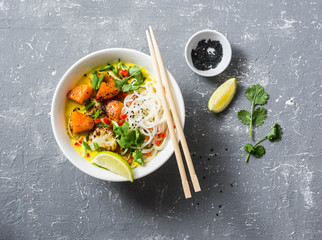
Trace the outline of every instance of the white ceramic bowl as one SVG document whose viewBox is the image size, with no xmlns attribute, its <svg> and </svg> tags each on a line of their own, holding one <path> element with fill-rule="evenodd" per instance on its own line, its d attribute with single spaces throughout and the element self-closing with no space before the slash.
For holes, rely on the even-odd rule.
<svg viewBox="0 0 322 240">
<path fill-rule="evenodd" d="M 185 58 L 188 65 L 194 72 L 202 76 L 208 77 L 212 77 L 217 75 L 223 72 L 228 66 L 231 60 L 232 54 L 232 50 L 229 42 L 226 37 L 222 34 L 214 30 L 203 30 L 194 34 L 188 41 L 185 48 Z M 191 55 L 192 50 L 196 48 L 198 44 L 199 41 L 204 40 L 202 39 L 209 40 L 207 39 L 215 40 L 219 41 L 221 43 L 223 50 L 223 56 L 221 61 L 216 68 L 211 69 L 203 71 L 201 70 L 196 69 L 193 65 Z"/>
<path fill-rule="evenodd" d="M 83 75 L 95 67 L 111 62 L 115 61 L 119 58 L 125 62 L 130 62 L 146 68 L 151 74 L 153 77 L 153 69 L 151 57 L 141 52 L 135 50 L 122 48 L 115 48 L 111 49 L 105 49 L 89 54 L 78 61 L 68 69 L 61 79 L 55 91 L 52 103 L 51 114 L 51 119 L 54 135 L 59 146 L 64 154 L 69 160 L 74 165 L 79 169 L 89 175 L 99 179 L 118 182 L 127 181 L 125 178 L 106 170 L 100 168 L 92 164 L 77 153 L 72 144 L 67 134 L 64 111 L 66 100 L 66 96 L 68 92 Z M 134 180 L 145 176 L 153 172 L 163 165 L 171 156 L 174 150 L 170 139 L 165 148 L 158 153 L 156 157 L 144 166 L 133 169 Z M 176 102 L 178 113 L 183 126 L 184 125 L 185 115 L 185 109 L 182 95 L 178 85 L 172 75 L 168 72 L 169 77 L 172 88 L 173 96 Z"/>
</svg>

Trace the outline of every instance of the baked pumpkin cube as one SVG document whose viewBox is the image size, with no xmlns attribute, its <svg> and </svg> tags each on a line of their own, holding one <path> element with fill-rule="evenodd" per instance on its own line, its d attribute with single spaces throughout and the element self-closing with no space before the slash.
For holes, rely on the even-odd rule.
<svg viewBox="0 0 322 240">
<path fill-rule="evenodd" d="M 103 81 L 96 95 L 96 100 L 102 101 L 107 100 L 117 95 L 120 91 L 120 90 L 116 88 L 117 87 L 111 85 L 104 82 Z"/>
<path fill-rule="evenodd" d="M 73 113 L 72 111 L 71 119 L 72 129 L 74 133 L 84 132 L 85 131 L 89 131 L 93 129 L 94 127 L 94 121 L 88 115 L 78 112 L 74 111 Z"/>
<path fill-rule="evenodd" d="M 89 99 L 93 93 L 93 89 L 91 86 L 85 84 L 81 85 L 80 85 L 72 89 L 66 96 L 73 100 L 79 103 L 84 105 L 85 103 L 84 101 Z"/>
</svg>

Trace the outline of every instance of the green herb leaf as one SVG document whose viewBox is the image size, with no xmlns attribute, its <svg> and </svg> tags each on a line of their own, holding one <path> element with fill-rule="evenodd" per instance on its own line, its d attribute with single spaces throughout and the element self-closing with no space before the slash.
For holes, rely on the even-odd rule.
<svg viewBox="0 0 322 240">
<path fill-rule="evenodd" d="M 277 142 L 281 140 L 282 130 L 281 126 L 280 125 L 276 123 L 273 127 L 270 133 L 266 136 L 269 140 L 269 141 L 273 142 Z"/>
<path fill-rule="evenodd" d="M 123 85 L 129 80 L 129 77 L 125 78 L 121 80 L 115 80 L 117 79 L 114 80 L 115 84 L 115 87 L 119 89 L 120 90 L 122 90 Z"/>
<path fill-rule="evenodd" d="M 119 136 L 127 135 L 129 131 L 129 124 L 130 123 L 126 122 L 121 126 L 117 126 L 113 124 L 113 130 L 116 135 Z"/>
<path fill-rule="evenodd" d="M 137 80 L 136 81 L 133 85 L 134 86 L 138 86 L 142 84 L 145 80 L 147 78 L 143 77 L 141 69 L 136 65 L 129 67 L 129 74 L 134 76 L 133 77 Z"/>
<path fill-rule="evenodd" d="M 238 119 L 241 120 L 242 123 L 246 125 L 249 125 L 251 121 L 250 114 L 249 112 L 245 110 L 242 110 L 238 112 Z"/>
<path fill-rule="evenodd" d="M 248 162 L 250 154 L 251 155 L 252 155 L 257 158 L 259 158 L 263 156 L 266 152 L 264 147 L 261 145 L 257 146 L 258 143 L 257 143 L 253 146 L 249 143 L 247 143 L 244 147 L 245 151 L 249 153 L 248 154 L 246 158 L 245 162 Z"/>
<path fill-rule="evenodd" d="M 128 71 L 129 71 L 129 75 L 133 75 L 139 73 L 141 69 L 136 65 L 134 65 L 130 67 Z"/>
<path fill-rule="evenodd" d="M 252 153 L 250 152 L 254 151 L 254 147 L 249 143 L 247 143 L 244 147 L 245 151 L 249 153 Z"/>
<path fill-rule="evenodd" d="M 243 124 L 250 125 L 250 129 L 249 134 L 250 138 L 252 138 L 252 126 L 258 126 L 262 124 L 267 117 L 267 111 L 265 108 L 261 108 L 257 109 L 254 112 L 254 107 L 257 105 L 262 105 L 266 103 L 268 98 L 268 94 L 265 92 L 263 87 L 257 84 L 251 87 L 247 88 L 245 94 L 248 100 L 250 100 L 252 104 L 250 113 L 248 115 L 248 112 L 244 110 L 238 112 L 238 117 L 242 122 Z"/>
<path fill-rule="evenodd" d="M 130 89 L 130 91 L 138 90 L 140 87 L 141 86 L 132 86 Z"/>
<path fill-rule="evenodd" d="M 134 154 L 132 154 L 134 158 L 134 162 L 135 162 L 141 165 L 143 164 L 143 155 L 141 151 L 137 149 L 132 153 Z"/>
<path fill-rule="evenodd" d="M 131 90 L 131 85 L 129 83 L 125 83 L 122 87 L 122 91 L 125 92 L 127 92 Z"/>
<path fill-rule="evenodd" d="M 257 145 L 259 146 L 254 147 L 254 151 L 252 151 L 252 155 L 256 157 L 256 158 L 260 158 L 261 157 L 266 153 L 265 148 L 261 145 Z"/>
<path fill-rule="evenodd" d="M 141 75 L 141 70 L 140 68 L 136 66 L 138 68 L 134 68 L 134 70 L 131 70 L 132 74 L 130 72 L 131 67 L 129 70 L 129 72 L 130 76 L 125 78 L 121 80 L 117 80 L 117 79 L 114 80 L 115 84 L 115 87 L 124 92 L 126 92 L 136 90 L 140 88 L 140 86 L 137 86 L 136 83 L 138 83 L 138 78 L 137 81 L 133 86 L 128 82 L 131 78 L 136 76 L 139 72 Z M 141 80 L 139 76 L 140 81 L 139 81 L 141 85 L 144 81 Z M 137 71 L 134 71 L 135 70 Z"/>
<path fill-rule="evenodd" d="M 119 145 L 123 148 L 130 148 L 132 146 L 131 141 L 129 138 L 130 137 L 124 136 L 122 136 L 118 141 Z"/>
<path fill-rule="evenodd" d="M 258 126 L 264 123 L 264 121 L 267 117 L 267 110 L 265 108 L 261 107 L 259 108 L 257 108 L 253 113 L 252 119 L 252 123 L 254 126 Z"/>
<path fill-rule="evenodd" d="M 143 144 L 145 140 L 145 135 L 141 134 L 136 128 L 136 140 L 137 146 L 139 146 Z"/>
<path fill-rule="evenodd" d="M 88 144 L 87 144 L 85 140 L 84 141 L 83 139 L 82 144 L 86 150 L 92 151 Z"/>
<path fill-rule="evenodd" d="M 256 85 L 255 85 L 246 89 L 246 93 L 245 94 L 248 100 L 250 100 L 254 106 L 257 105 L 262 105 L 266 103 L 268 98 L 268 94 L 265 92 L 263 87 L 258 84 Z"/>
<path fill-rule="evenodd" d="M 119 126 L 113 125 L 113 130 L 118 139 L 117 140 L 118 142 L 121 147 L 126 149 L 127 148 L 137 147 L 141 145 L 144 141 L 145 140 L 145 136 L 136 129 L 137 130 L 134 130 L 130 131 L 128 122 L 126 122 L 121 126 Z"/>
</svg>

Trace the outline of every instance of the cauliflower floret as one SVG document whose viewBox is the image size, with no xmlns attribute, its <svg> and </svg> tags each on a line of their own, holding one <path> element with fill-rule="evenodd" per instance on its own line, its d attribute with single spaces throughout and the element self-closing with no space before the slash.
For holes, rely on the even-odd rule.
<svg viewBox="0 0 322 240">
<path fill-rule="evenodd" d="M 117 145 L 117 142 L 114 136 L 114 135 L 113 131 L 106 127 L 97 127 L 88 137 L 89 145 L 93 151 L 94 149 L 95 151 L 94 143 L 97 143 L 99 147 L 103 148 L 108 151 L 112 151 L 116 149 Z"/>
<path fill-rule="evenodd" d="M 85 111 L 86 114 L 91 115 L 95 114 L 98 109 L 99 109 L 101 114 L 103 114 L 105 112 L 105 108 L 102 103 L 92 98 L 91 101 L 92 102 L 96 103 L 95 104 L 94 106 L 89 109 Z"/>
</svg>

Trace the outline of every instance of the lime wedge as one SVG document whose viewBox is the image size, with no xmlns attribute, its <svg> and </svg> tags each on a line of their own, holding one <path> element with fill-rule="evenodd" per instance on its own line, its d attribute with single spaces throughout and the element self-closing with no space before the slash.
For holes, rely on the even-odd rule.
<svg viewBox="0 0 322 240">
<path fill-rule="evenodd" d="M 124 177 L 132 182 L 133 182 L 133 177 L 132 170 L 130 166 L 127 161 L 126 161 L 119 155 L 113 152 L 108 151 L 104 151 L 95 156 L 95 158 L 91 161 L 95 164 L 99 166 L 107 169 L 119 175 Z"/>
<path fill-rule="evenodd" d="M 231 78 L 226 81 L 217 88 L 214 92 L 210 98 L 208 102 L 208 107 L 209 111 L 211 111 L 215 113 L 219 113 L 223 111 L 229 104 L 233 98 L 237 88 L 237 83 L 236 78 Z"/>
</svg>

